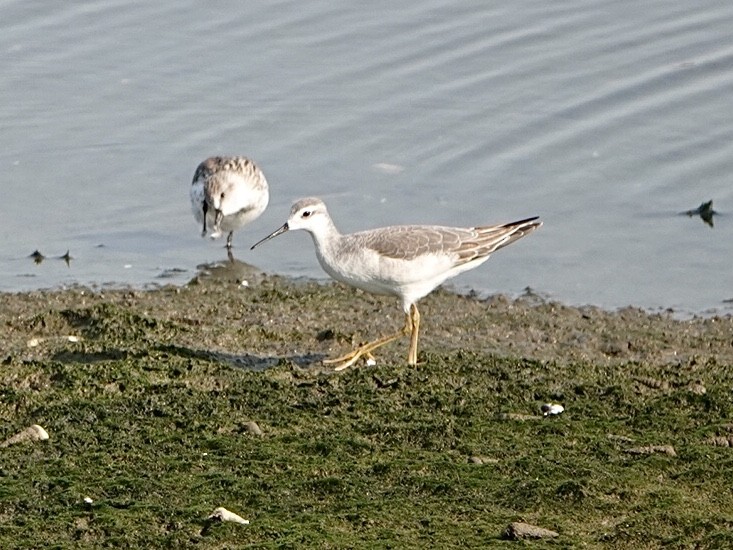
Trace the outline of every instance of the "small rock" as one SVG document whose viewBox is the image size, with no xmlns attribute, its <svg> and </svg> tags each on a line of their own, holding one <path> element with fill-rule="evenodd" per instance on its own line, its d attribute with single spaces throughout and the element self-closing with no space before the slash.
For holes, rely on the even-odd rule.
<svg viewBox="0 0 733 550">
<path fill-rule="evenodd" d="M 733 436 L 714 436 L 707 440 L 706 443 L 713 446 L 728 447 L 733 447 Z"/>
<path fill-rule="evenodd" d="M 11 445 L 25 441 L 39 441 L 48 440 L 49 436 L 45 429 L 38 425 L 35 424 L 31 426 L 0 443 L 0 447 L 7 447 Z"/>
<path fill-rule="evenodd" d="M 217 507 L 207 519 L 211 521 L 219 521 L 223 522 L 226 521 L 233 522 L 241 524 L 249 524 L 249 521 L 223 507 Z"/>
<path fill-rule="evenodd" d="M 475 464 L 495 464 L 499 463 L 499 459 L 489 457 L 474 455 L 475 456 L 470 456 L 467 460 L 468 463 Z"/>
<path fill-rule="evenodd" d="M 247 432 L 257 436 L 262 436 L 263 432 L 257 423 L 253 421 L 249 421 L 244 424 L 244 427 Z"/>
<path fill-rule="evenodd" d="M 511 522 L 505 532 L 505 538 L 512 540 L 532 539 L 553 538 L 558 537 L 560 534 L 554 531 L 529 524 L 521 522 Z"/>
<path fill-rule="evenodd" d="M 625 453 L 626 452 L 630 454 L 640 455 L 643 454 L 653 454 L 657 453 L 666 454 L 673 457 L 677 456 L 676 452 L 672 445 L 651 445 L 649 446 L 637 447 L 626 449 Z"/>
<path fill-rule="evenodd" d="M 692 393 L 696 395 L 704 395 L 706 392 L 706 388 L 701 381 L 691 382 L 688 386 L 688 390 Z"/>
</svg>

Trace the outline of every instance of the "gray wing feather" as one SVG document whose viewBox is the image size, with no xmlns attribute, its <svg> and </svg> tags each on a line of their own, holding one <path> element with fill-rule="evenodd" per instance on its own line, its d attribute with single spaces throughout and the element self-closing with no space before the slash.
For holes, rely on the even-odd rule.
<svg viewBox="0 0 733 550">
<path fill-rule="evenodd" d="M 535 217 L 526 220 L 500 225 L 471 228 L 460 228 L 437 226 L 394 226 L 353 234 L 366 247 L 375 251 L 383 256 L 396 259 L 411 260 L 422 255 L 434 253 L 455 254 L 457 266 L 488 255 L 508 245 L 533 231 L 542 224 Z"/>
</svg>

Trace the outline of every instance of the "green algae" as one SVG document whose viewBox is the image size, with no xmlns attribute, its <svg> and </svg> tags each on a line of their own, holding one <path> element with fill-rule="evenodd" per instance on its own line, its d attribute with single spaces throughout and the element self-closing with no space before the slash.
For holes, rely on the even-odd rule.
<svg viewBox="0 0 733 550">
<path fill-rule="evenodd" d="M 439 291 L 422 301 L 423 329 L 418 368 L 406 367 L 406 340 L 380 349 L 377 365 L 333 373 L 318 361 L 401 326 L 402 314 L 396 302 L 331 285 L 293 283 L 273 276 L 247 288 L 223 280 L 148 291 L 91 291 L 86 289 L 1 295 L 0 406 L 3 439 L 35 422 L 49 431 L 50 440 L 0 448 L 0 548 L 140 547 L 145 548 L 348 548 L 482 548 L 514 545 L 501 537 L 509 522 L 524 521 L 557 531 L 559 538 L 530 543 L 535 547 L 716 548 L 733 545 L 733 495 L 730 491 L 733 449 L 710 443 L 733 434 L 733 323 L 730 318 L 680 320 L 630 309 L 614 313 L 527 300 L 479 299 Z M 250 525 L 207 524 L 206 517 L 220 505 L 252 521 Z M 545 402 L 563 403 L 564 414 L 543 419 L 538 408 Z M 631 450 L 671 444 L 676 455 Z M 262 437 L 247 431 L 252 420 L 262 428 Z"/>
</svg>

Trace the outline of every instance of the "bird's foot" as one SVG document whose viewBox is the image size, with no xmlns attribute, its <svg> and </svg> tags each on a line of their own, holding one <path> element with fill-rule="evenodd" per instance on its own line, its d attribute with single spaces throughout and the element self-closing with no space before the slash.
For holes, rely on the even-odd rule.
<svg viewBox="0 0 733 550">
<path fill-rule="evenodd" d="M 374 361 L 373 355 L 362 347 L 356 349 L 349 353 L 333 359 L 322 360 L 324 365 L 336 365 L 334 370 L 338 372 L 346 369 L 354 365 L 360 358 L 364 357 L 368 365 L 370 359 Z"/>
</svg>

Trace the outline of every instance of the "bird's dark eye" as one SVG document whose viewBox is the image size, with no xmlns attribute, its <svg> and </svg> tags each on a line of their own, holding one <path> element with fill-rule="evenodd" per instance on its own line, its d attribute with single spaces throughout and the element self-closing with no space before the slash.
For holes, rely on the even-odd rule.
<svg viewBox="0 0 733 550">
<path fill-rule="evenodd" d="M 302 213 L 302 217 L 305 218 L 309 217 L 312 213 L 312 212 L 307 210 Z"/>
<path fill-rule="evenodd" d="M 220 196 L 220 199 L 224 199 L 225 195 L 225 194 L 223 191 Z"/>
</svg>

